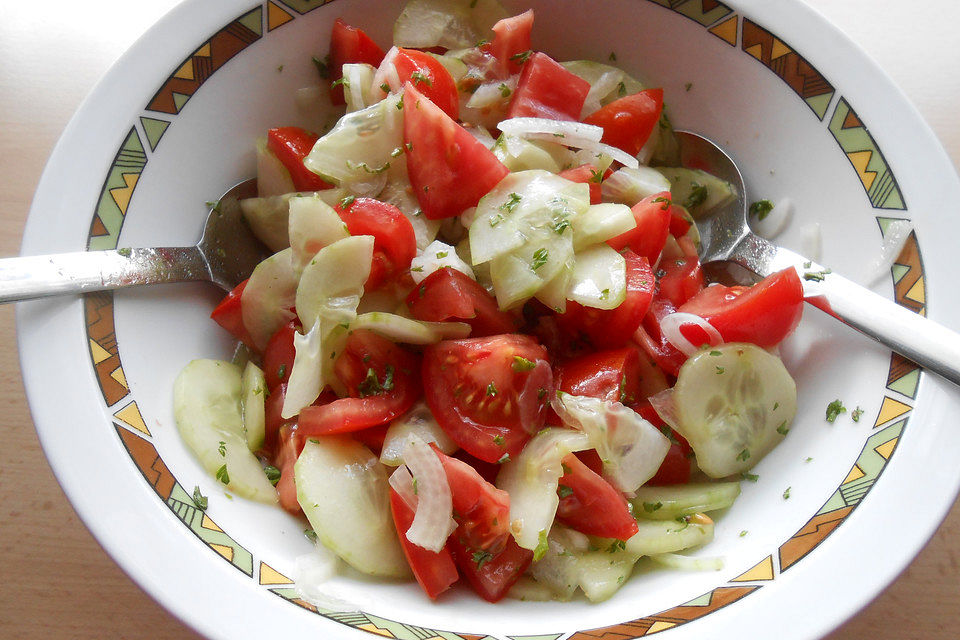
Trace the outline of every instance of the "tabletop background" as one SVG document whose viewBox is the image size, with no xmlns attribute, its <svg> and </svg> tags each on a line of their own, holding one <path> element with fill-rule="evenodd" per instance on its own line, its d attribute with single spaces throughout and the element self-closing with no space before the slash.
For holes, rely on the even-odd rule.
<svg viewBox="0 0 960 640">
<path fill-rule="evenodd" d="M 65 499 L 40 449 L 23 392 L 16 347 L 13 305 L 0 307 L 0 574 L 0 637 L 26 640 L 44 638 L 193 638 L 197 635 L 159 606 L 120 570 L 90 535 Z M 0 158 L 4 159 L 0 185 L 0 257 L 17 255 L 32 196 L 47 158 L 74 110 L 100 77 L 134 40 L 179 1 L 45 0 L 41 6 L 13 0 L 0 0 Z M 921 12 L 912 0 L 806 0 L 868 52 L 907 94 L 943 143 L 955 166 L 960 166 L 960 39 L 957 32 L 960 10 L 954 0 L 924 0 Z M 956 639 L 960 625 L 960 501 L 931 541 L 904 573 L 869 606 L 830 636 L 828 640 Z"/>
</svg>

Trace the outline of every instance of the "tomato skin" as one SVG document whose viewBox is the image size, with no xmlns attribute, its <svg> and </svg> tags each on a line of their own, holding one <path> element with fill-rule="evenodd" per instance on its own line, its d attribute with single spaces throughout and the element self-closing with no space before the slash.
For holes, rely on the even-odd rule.
<svg viewBox="0 0 960 640">
<path fill-rule="evenodd" d="M 633 337 L 637 343 L 657 365 L 663 371 L 675 377 L 678 375 L 680 368 L 688 357 L 666 340 L 660 329 L 660 321 L 667 315 L 676 311 L 676 307 L 667 299 L 658 298 L 653 300 L 649 310 Z"/>
<path fill-rule="evenodd" d="M 646 258 L 649 264 L 656 264 L 663 250 L 671 226 L 672 214 L 669 192 L 662 192 L 643 199 L 630 208 L 636 221 L 636 227 L 608 240 L 607 244 L 618 251 L 626 247 L 638 255 Z"/>
<path fill-rule="evenodd" d="M 480 284 L 461 272 L 449 267 L 444 267 L 427 276 L 407 297 L 406 302 L 414 318 L 423 321 L 456 321 L 465 322 L 471 326 L 471 337 L 479 337 L 514 332 L 517 328 L 512 316 L 499 310 L 496 300 Z"/>
<path fill-rule="evenodd" d="M 506 454 L 514 458 L 532 434 L 543 425 L 543 412 L 537 423 L 525 429 L 521 421 L 521 392 L 532 371 L 516 371 L 514 365 L 516 356 L 532 362 L 547 359 L 547 351 L 528 336 L 515 334 L 460 340 L 447 340 L 427 347 L 424 352 L 423 365 L 424 397 L 439 425 L 458 445 L 474 456 L 486 462 L 497 462 Z M 549 397 L 552 389 L 544 389 L 543 398 L 532 400 L 536 402 Z"/>
<path fill-rule="evenodd" d="M 646 90 L 620 98 L 604 106 L 584 119 L 584 123 L 602 127 L 604 131 L 601 142 L 614 146 L 633 156 L 638 154 L 650 136 L 660 117 L 663 103 L 663 90 L 658 88 Z"/>
<path fill-rule="evenodd" d="M 605 401 L 629 403 L 640 397 L 641 384 L 640 359 L 638 351 L 633 347 L 626 347 L 620 349 L 586 354 L 577 358 L 567 361 L 556 367 L 557 389 L 574 395 L 594 397 Z"/>
<path fill-rule="evenodd" d="M 691 468 L 690 461 L 686 454 L 682 445 L 678 443 L 672 443 L 668 452 L 657 472 L 646 484 L 653 486 L 661 486 L 681 484 L 685 484 L 689 482 L 691 473 Z"/>
<path fill-rule="evenodd" d="M 316 191 L 328 189 L 333 187 L 304 166 L 303 161 L 312 149 L 319 136 L 303 129 L 298 127 L 281 127 L 268 130 L 267 147 L 281 162 L 288 171 L 297 191 Z"/>
<path fill-rule="evenodd" d="M 435 599 L 458 580 L 459 575 L 449 549 L 445 547 L 438 552 L 433 552 L 410 542 L 406 537 L 406 533 L 412 524 L 415 513 L 392 487 L 390 493 L 390 505 L 399 540 L 410 567 L 420 585 L 429 598 Z"/>
<path fill-rule="evenodd" d="M 408 269 L 417 249 L 414 229 L 408 218 L 394 205 L 371 198 L 360 197 L 347 204 L 337 203 L 334 208 L 347 227 L 348 232 L 352 235 L 370 235 L 374 237 L 373 255 L 370 274 L 364 286 L 366 291 L 375 290 L 402 272 Z"/>
<path fill-rule="evenodd" d="M 512 95 L 507 114 L 507 118 L 524 117 L 540 117 L 565 121 L 579 121 L 583 104 L 590 88 L 590 84 L 569 71 L 549 56 L 541 52 L 534 52 L 523 65 L 516 89 Z"/>
<path fill-rule="evenodd" d="M 392 61 L 396 69 L 401 84 L 411 82 L 426 97 L 430 99 L 433 103 L 454 120 L 459 119 L 459 96 L 454 79 L 442 64 L 435 58 L 424 52 L 413 49 L 399 48 L 397 54 Z"/>
<path fill-rule="evenodd" d="M 499 62 L 500 74 L 505 78 L 521 71 L 523 63 L 516 59 L 518 55 L 530 50 L 531 34 L 534 18 L 534 12 L 531 8 L 519 15 L 499 20 L 492 28 L 495 35 L 488 47 L 489 51 Z"/>
<path fill-rule="evenodd" d="M 242 294 L 249 280 L 244 280 L 225 297 L 221 301 L 209 316 L 218 324 L 236 338 L 252 349 L 256 350 L 255 343 L 242 321 L 241 300 Z"/>
<path fill-rule="evenodd" d="M 796 328 L 802 316 L 804 299 L 802 283 L 795 269 L 788 268 L 771 275 L 751 287 L 715 285 L 702 290 L 677 310 L 701 316 L 719 331 L 725 342 L 749 342 L 768 349 L 778 344 Z"/>
<path fill-rule="evenodd" d="M 665 248 L 659 266 L 659 296 L 668 300 L 678 308 L 703 289 L 705 285 L 696 248 L 687 236 L 676 239 L 682 253 L 678 254 Z"/>
<path fill-rule="evenodd" d="M 301 328 L 298 320 L 292 320 L 275 332 L 268 342 L 264 351 L 263 366 L 267 387 L 271 392 L 281 384 L 288 381 L 295 357 L 294 337 Z"/>
<path fill-rule="evenodd" d="M 285 425 L 278 432 L 278 449 L 274 461 L 274 465 L 280 471 L 281 475 L 276 487 L 280 504 L 285 510 L 294 515 L 299 515 L 302 511 L 297 498 L 294 467 L 300 452 L 295 435 L 295 425 Z"/>
<path fill-rule="evenodd" d="M 431 445 L 441 462 L 451 491 L 454 515 L 458 527 L 454 534 L 467 545 L 476 550 L 483 550 L 496 554 L 503 549 L 510 534 L 509 525 L 509 495 L 486 480 L 466 462 L 445 454 L 434 445 Z"/>
<path fill-rule="evenodd" d="M 602 202 L 602 189 L 601 182 L 614 172 L 609 168 L 600 176 L 599 171 L 595 165 L 587 163 L 571 169 L 564 170 L 558 174 L 561 177 L 576 183 L 589 184 L 590 204 L 598 204 Z"/>
<path fill-rule="evenodd" d="M 505 548 L 488 560 L 484 558 L 479 564 L 474 555 L 476 551 L 459 540 L 455 532 L 451 537 L 448 544 L 458 568 L 474 590 L 488 602 L 497 602 L 503 598 L 516 581 L 520 578 L 532 562 L 533 552 L 518 546 L 512 536 L 508 537 Z"/>
<path fill-rule="evenodd" d="M 638 532 L 638 524 L 631 514 L 625 497 L 607 481 L 589 468 L 575 454 L 568 454 L 562 461 L 565 471 L 559 482 L 560 491 L 569 490 L 568 494 L 560 498 L 557 514 L 557 518 L 561 523 L 585 534 L 622 540 L 626 540 Z"/>
<path fill-rule="evenodd" d="M 491 190 L 509 171 L 492 152 L 409 83 L 405 84 L 403 104 L 404 118 L 403 134 L 410 181 L 425 216 L 430 219 L 440 219 L 455 216 L 476 205 L 481 197 Z"/>
<path fill-rule="evenodd" d="M 320 435 L 353 432 L 383 425 L 406 412 L 420 396 L 419 372 L 420 364 L 417 355 L 369 331 L 359 330 L 352 332 L 334 366 L 335 373 L 350 393 L 350 397 L 339 398 L 325 405 L 306 407 L 300 412 L 298 434 L 301 440 Z M 364 397 L 361 386 L 372 369 L 379 383 L 385 383 L 389 374 L 392 378 L 392 388 Z"/>
<path fill-rule="evenodd" d="M 333 25 L 330 43 L 329 66 L 330 94 L 333 105 L 341 105 L 345 104 L 342 84 L 332 84 L 342 77 L 342 65 L 348 63 L 366 63 L 378 68 L 384 57 L 384 52 L 363 30 L 348 25 L 342 19 L 338 18 Z"/>
<path fill-rule="evenodd" d="M 654 293 L 654 275 L 646 258 L 638 256 L 627 248 L 623 253 L 626 263 L 626 282 L 627 288 L 626 299 L 619 307 L 609 310 L 602 310 L 583 306 L 577 303 L 568 301 L 566 313 L 555 316 L 560 328 L 570 336 L 584 336 L 597 349 L 610 349 L 624 346 L 633 335 L 648 309 Z"/>
</svg>

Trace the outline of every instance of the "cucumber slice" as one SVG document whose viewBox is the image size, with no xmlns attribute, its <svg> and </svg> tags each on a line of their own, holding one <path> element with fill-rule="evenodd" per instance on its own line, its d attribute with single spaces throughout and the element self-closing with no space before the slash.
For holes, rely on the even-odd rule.
<svg viewBox="0 0 960 640">
<path fill-rule="evenodd" d="M 350 236 L 345 224 L 330 204 L 316 196 L 302 196 L 289 199 L 288 235 L 292 252 L 293 267 L 296 272 L 301 273 L 305 267 L 322 248 L 342 239 Z"/>
<path fill-rule="evenodd" d="M 346 436 L 326 436 L 307 441 L 294 467 L 298 501 L 320 541 L 344 561 L 363 573 L 386 577 L 406 577 L 409 572 L 390 513 L 388 479 L 384 468 L 366 446 Z"/>
<path fill-rule="evenodd" d="M 673 521 L 680 517 L 727 508 L 731 506 L 740 493 L 740 482 L 717 482 L 696 484 L 650 487 L 640 487 L 631 501 L 634 507 L 633 513 L 642 519 L 666 521 Z"/>
<path fill-rule="evenodd" d="M 415 434 L 425 442 L 434 442 L 443 453 L 451 454 L 457 450 L 458 446 L 440 427 L 426 403 L 420 400 L 406 414 L 392 422 L 386 432 L 380 456 L 381 463 L 394 467 L 398 466 L 403 463 L 402 451 L 405 443 L 410 433 Z"/>
<path fill-rule="evenodd" d="M 383 100 L 371 106 L 344 116 L 331 131 L 319 139 L 303 162 L 306 167 L 333 184 L 346 188 L 356 195 L 375 195 L 381 191 L 386 182 L 385 172 L 389 169 L 396 150 L 403 148 L 402 128 L 403 116 L 399 95 L 389 95 Z"/>
<path fill-rule="evenodd" d="M 554 277 L 540 288 L 535 295 L 536 298 L 549 307 L 560 313 L 564 313 L 566 309 L 567 294 L 573 274 L 574 266 L 574 261 L 569 261 L 563 267 Z"/>
<path fill-rule="evenodd" d="M 631 574 L 637 559 L 635 555 L 622 551 L 599 550 L 585 553 L 579 559 L 578 565 L 580 586 L 588 600 L 595 603 L 607 600 L 623 585 Z"/>
<path fill-rule="evenodd" d="M 392 161 L 390 169 L 387 173 L 387 181 L 381 192 L 377 195 L 377 199 L 395 206 L 407 217 L 414 229 L 418 249 L 425 249 L 436 237 L 441 226 L 442 220 L 431 220 L 423 216 L 419 203 L 413 193 L 406 170 L 406 163 L 401 156 Z"/>
<path fill-rule="evenodd" d="M 174 415 L 178 430 L 186 446 L 192 451 L 206 471 L 223 483 L 226 489 L 240 496 L 267 503 L 277 502 L 277 493 L 267 478 L 259 461 L 249 449 L 245 433 L 241 405 L 242 381 L 239 367 L 224 361 L 202 359 L 190 362 L 175 379 L 173 392 Z"/>
<path fill-rule="evenodd" d="M 643 165 L 637 168 L 623 167 L 614 172 L 601 183 L 601 192 L 605 201 L 620 203 L 631 207 L 644 198 L 666 191 L 670 191 L 672 183 L 659 171 Z"/>
<path fill-rule="evenodd" d="M 365 329 L 373 331 L 394 342 L 422 345 L 435 343 L 448 338 L 462 338 L 468 336 L 471 328 L 467 323 L 445 322 L 427 323 L 386 312 L 371 312 L 357 316 L 350 324 L 350 330 Z"/>
<path fill-rule="evenodd" d="M 639 531 L 626 541 L 626 551 L 637 556 L 644 556 L 662 553 L 670 553 L 704 545 L 712 540 L 714 536 L 714 522 L 707 517 L 699 517 L 690 522 L 682 522 L 662 520 L 638 520 Z"/>
<path fill-rule="evenodd" d="M 323 338 L 325 326 L 319 317 L 306 334 L 295 333 L 293 339 L 295 355 L 281 409 L 281 418 L 288 419 L 295 417 L 305 407 L 313 403 L 319 395 L 324 385 L 322 364 L 324 360 Z"/>
<path fill-rule="evenodd" d="M 267 147 L 266 138 L 257 139 L 256 146 L 257 170 L 257 182 L 258 196 L 262 198 L 286 194 L 296 191 L 292 178 L 282 163 Z"/>
<path fill-rule="evenodd" d="M 543 170 L 557 174 L 574 163 L 574 154 L 564 146 L 555 143 L 543 141 L 530 141 L 519 137 L 502 134 L 493 148 L 493 152 L 502 163 L 512 172 L 531 170 Z"/>
<path fill-rule="evenodd" d="M 265 400 L 267 389 L 264 372 L 257 366 L 251 362 L 247 362 L 241 379 L 243 424 L 249 451 L 256 452 L 263 446 L 265 438 Z"/>
<path fill-rule="evenodd" d="M 602 243 L 592 246 L 576 255 L 575 263 L 567 291 L 567 298 L 585 306 L 601 309 L 613 309 L 622 304 L 626 297 L 626 269 L 625 260 L 621 254 L 606 244 Z"/>
<path fill-rule="evenodd" d="M 622 97 L 636 93 L 645 89 L 644 85 L 617 67 L 587 60 L 575 60 L 561 63 L 570 72 L 591 84 L 591 90 L 585 100 L 585 106 L 590 101 L 594 101 L 601 107 Z"/>
<path fill-rule="evenodd" d="M 363 285 L 369 276 L 373 251 L 373 236 L 351 236 L 330 244 L 319 251 L 303 270 L 295 294 L 295 304 L 302 326 L 311 328 L 319 318 L 326 327 L 352 322 L 363 291 Z"/>
<path fill-rule="evenodd" d="M 462 60 L 452 55 L 444 54 L 437 54 L 429 52 L 426 53 L 442 64 L 449 73 L 456 84 L 468 73 L 468 67 Z"/>
<path fill-rule="evenodd" d="M 662 175 L 670 181 L 672 198 L 676 203 L 683 206 L 696 218 L 701 218 L 708 215 L 715 209 L 731 202 L 737 197 L 737 193 L 731 184 L 702 170 L 679 167 L 670 168 L 662 167 L 657 169 Z"/>
<path fill-rule="evenodd" d="M 289 247 L 288 227 L 289 200 L 297 194 L 291 193 L 281 195 L 262 198 L 247 198 L 240 201 L 241 212 L 256 237 L 275 253 Z"/>
<path fill-rule="evenodd" d="M 509 16 L 497 0 L 409 0 L 394 25 L 393 42 L 395 46 L 418 48 L 424 49 L 439 46 L 449 49 L 460 49 L 475 46 L 481 39 L 489 37 L 489 33 L 495 23 Z"/>
<path fill-rule="evenodd" d="M 348 63 L 342 65 L 342 72 L 346 109 L 347 113 L 358 111 L 379 101 L 380 98 L 373 98 L 373 82 L 375 70 L 371 65 L 363 63 Z"/>
<path fill-rule="evenodd" d="M 418 284 L 434 272 L 446 267 L 459 271 L 472 279 L 476 279 L 473 270 L 465 261 L 460 258 L 455 248 L 437 239 L 428 246 L 411 261 L 410 274 L 414 282 Z"/>
<path fill-rule="evenodd" d="M 243 323 L 258 349 L 262 352 L 270 339 L 277 330 L 295 317 L 289 308 L 293 307 L 298 286 L 298 276 L 292 266 L 292 250 L 288 248 L 275 254 L 258 264 L 251 275 L 241 297 L 241 312 Z"/>
<path fill-rule="evenodd" d="M 676 430 L 688 440 L 696 455 L 699 466 L 709 476 L 719 478 L 748 470 L 783 439 L 796 413 L 796 385 L 780 359 L 759 347 L 744 343 L 731 343 L 698 352 L 682 366 L 672 396 L 676 417 Z"/>
<path fill-rule="evenodd" d="M 572 222 L 574 250 L 579 251 L 590 245 L 604 242 L 636 227 L 636 220 L 629 206 L 623 204 L 607 203 L 603 203 L 589 206 L 586 211 Z"/>
</svg>

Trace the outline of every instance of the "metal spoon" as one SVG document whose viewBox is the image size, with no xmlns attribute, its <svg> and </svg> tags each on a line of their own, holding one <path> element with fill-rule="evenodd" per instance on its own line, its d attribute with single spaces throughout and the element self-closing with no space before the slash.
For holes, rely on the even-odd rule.
<svg viewBox="0 0 960 640">
<path fill-rule="evenodd" d="M 269 250 L 255 238 L 242 216 L 238 200 L 256 195 L 256 179 L 251 179 L 235 186 L 224 194 L 208 215 L 202 237 L 195 247 L 155 248 L 137 248 L 0 259 L 0 303 L 59 295 L 116 289 L 130 286 L 191 281 L 209 281 L 228 292 L 251 274 L 257 264 L 270 255 Z"/>
<path fill-rule="evenodd" d="M 698 166 L 731 183 L 737 191 L 737 199 L 710 216 L 696 223 L 701 235 L 701 261 L 705 266 L 732 262 L 762 277 L 790 267 L 797 269 L 802 276 L 807 275 L 804 287 L 807 302 L 928 369 L 960 386 L 960 335 L 881 296 L 793 252 L 778 246 L 752 233 L 747 223 L 747 203 L 743 179 L 734 161 L 714 142 L 697 134 L 678 131 L 682 166 Z"/>
</svg>

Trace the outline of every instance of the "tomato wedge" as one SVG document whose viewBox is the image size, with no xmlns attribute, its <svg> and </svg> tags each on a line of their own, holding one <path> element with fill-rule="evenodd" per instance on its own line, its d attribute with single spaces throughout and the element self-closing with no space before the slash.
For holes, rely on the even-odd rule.
<svg viewBox="0 0 960 640">
<path fill-rule="evenodd" d="M 444 267 L 427 276 L 407 297 L 406 302 L 414 318 L 424 321 L 461 321 L 471 325 L 471 336 L 476 337 L 508 333 L 516 331 L 516 325 L 511 315 L 499 310 L 496 300 L 480 284 L 461 272 L 449 267 Z"/>
<path fill-rule="evenodd" d="M 497 553 L 503 549 L 510 534 L 509 525 L 509 495 L 486 480 L 472 467 L 467 463 L 445 454 L 436 447 L 432 445 L 443 466 L 452 496 L 454 519 L 459 524 L 455 534 L 466 544 L 474 549 Z"/>
<path fill-rule="evenodd" d="M 575 395 L 594 397 L 611 402 L 631 403 L 641 398 L 641 366 L 639 353 L 635 347 L 626 347 L 620 349 L 586 354 L 557 366 L 555 370 L 557 389 Z"/>
<path fill-rule="evenodd" d="M 607 241 L 608 245 L 617 250 L 627 247 L 636 254 L 646 258 L 649 264 L 656 264 L 662 252 L 671 228 L 672 216 L 672 206 L 669 192 L 662 192 L 643 199 L 630 208 L 636 221 L 636 227 Z"/>
<path fill-rule="evenodd" d="M 364 286 L 365 291 L 375 290 L 408 268 L 417 251 L 415 232 L 409 219 L 396 206 L 371 198 L 361 197 L 351 200 L 347 199 L 336 204 L 334 208 L 346 225 L 350 235 L 370 235 L 374 237 L 374 247 L 370 274 Z"/>
<path fill-rule="evenodd" d="M 584 119 L 583 122 L 602 127 L 604 131 L 601 142 L 614 146 L 633 156 L 637 155 L 649 138 L 660 117 L 663 103 L 663 90 L 658 88 L 646 90 L 620 98 L 604 106 Z"/>
<path fill-rule="evenodd" d="M 515 334 L 445 341 L 427 347 L 424 352 L 423 373 L 425 400 L 443 430 L 461 447 L 474 456 L 487 462 L 497 462 L 506 456 L 515 457 L 531 435 L 543 426 L 542 403 L 547 402 L 552 389 L 544 388 L 543 393 L 523 394 L 526 382 L 534 371 L 528 365 L 547 358 L 547 351 L 528 336 Z M 525 429 L 520 416 L 526 413 L 528 403 L 535 403 L 536 420 Z"/>
<path fill-rule="evenodd" d="M 564 473 L 559 482 L 560 501 L 557 512 L 557 519 L 562 523 L 585 534 L 622 540 L 626 540 L 638 532 L 638 524 L 631 514 L 625 497 L 607 481 L 589 468 L 575 454 L 568 454 L 562 461 Z"/>
<path fill-rule="evenodd" d="M 771 275 L 751 287 L 738 286 L 730 287 L 715 285 L 702 290 L 680 307 L 678 311 L 691 313 L 701 316 L 719 331 L 725 342 L 749 342 L 768 349 L 778 344 L 796 328 L 802 316 L 804 299 L 802 283 L 795 269 L 788 268 Z"/>
<path fill-rule="evenodd" d="M 602 202 L 602 189 L 601 182 L 614 172 L 608 168 L 605 172 L 601 173 L 595 165 L 587 163 L 580 166 L 562 171 L 557 175 L 573 182 L 579 183 L 588 184 L 591 204 L 598 204 Z"/>
<path fill-rule="evenodd" d="M 539 117 L 565 121 L 579 121 L 583 104 L 590 88 L 590 84 L 569 71 L 549 56 L 541 52 L 535 52 L 524 63 L 508 109 L 507 117 Z"/>
<path fill-rule="evenodd" d="M 433 552 L 410 542 L 406 537 L 406 533 L 412 524 L 415 513 L 395 490 L 390 488 L 390 507 L 400 543 L 414 576 L 430 599 L 435 599 L 457 581 L 459 576 L 450 551 L 445 547 L 438 552 Z"/>
<path fill-rule="evenodd" d="M 241 307 L 241 296 L 249 280 L 245 280 L 238 285 L 219 303 L 210 316 L 213 320 L 237 339 L 241 341 L 255 351 L 255 343 L 243 323 Z"/>
<path fill-rule="evenodd" d="M 532 562 L 533 552 L 518 546 L 512 536 L 508 537 L 505 548 L 497 554 L 473 549 L 459 540 L 455 532 L 448 541 L 448 545 L 453 554 L 456 564 L 471 586 L 481 597 L 490 602 L 496 602 L 503 598 L 516 581 L 520 578 Z"/>
<path fill-rule="evenodd" d="M 403 99 L 404 123 L 403 132 L 409 177 L 424 215 L 431 220 L 455 216 L 476 205 L 481 197 L 491 190 L 509 171 L 491 151 L 414 87 L 411 83 L 406 82 Z"/>
<path fill-rule="evenodd" d="M 705 285 L 696 248 L 690 238 L 684 236 L 677 239 L 677 245 L 680 251 L 665 247 L 659 266 L 658 274 L 659 296 L 669 300 L 675 307 L 679 307 L 703 289 Z"/>
<path fill-rule="evenodd" d="M 652 300 L 654 289 L 654 275 L 647 260 L 627 249 L 622 252 L 626 262 L 626 299 L 619 307 L 609 310 L 602 310 L 583 306 L 577 303 L 568 301 L 566 313 L 556 315 L 559 327 L 571 336 L 583 336 L 596 348 L 605 349 L 620 347 L 628 342 L 640 324 Z"/>
<path fill-rule="evenodd" d="M 299 515 L 302 511 L 298 501 L 294 472 L 294 467 L 301 449 L 295 437 L 295 425 L 285 425 L 278 431 L 278 449 L 274 461 L 275 466 L 282 473 L 276 487 L 280 503 L 285 510 L 295 515 Z"/>
<path fill-rule="evenodd" d="M 643 320 L 642 324 L 635 333 L 634 339 L 661 370 L 673 376 L 677 376 L 680 368 L 687 358 L 684 354 L 666 340 L 660 328 L 660 321 L 667 315 L 677 310 L 668 299 L 655 299 L 651 304 L 650 308 Z"/>
<path fill-rule="evenodd" d="M 295 357 L 294 336 L 300 331 L 300 324 L 298 320 L 293 320 L 277 330 L 268 342 L 264 352 L 263 367 L 268 390 L 272 391 L 280 385 L 288 380 Z"/>
<path fill-rule="evenodd" d="M 349 25 L 339 18 L 334 23 L 332 30 L 328 69 L 331 83 L 330 94 L 333 105 L 345 105 L 343 86 L 336 81 L 342 78 L 342 65 L 349 63 L 365 63 L 375 67 L 379 66 L 385 55 L 383 50 L 361 29 Z"/>
<path fill-rule="evenodd" d="M 524 53 L 530 50 L 531 34 L 534 18 L 534 9 L 529 9 L 522 14 L 499 20 L 492 28 L 494 35 L 493 41 L 486 47 L 499 63 L 500 75 L 506 78 L 521 71 L 523 64 L 522 60 Z"/>
<path fill-rule="evenodd" d="M 280 160 L 291 176 L 296 191 L 316 191 L 328 189 L 333 187 L 304 166 L 303 159 L 312 149 L 319 136 L 303 129 L 298 127 L 283 127 L 270 129 L 267 138 L 267 148 Z"/>
<path fill-rule="evenodd" d="M 456 121 L 459 117 L 459 97 L 455 81 L 447 69 L 434 57 L 427 53 L 414 49 L 399 48 L 395 56 L 390 59 L 385 59 L 382 65 L 393 64 L 401 85 L 409 82 L 428 98 L 446 114 Z"/>
<path fill-rule="evenodd" d="M 691 473 L 691 464 L 682 444 L 676 443 L 672 443 L 670 448 L 667 453 L 656 474 L 646 484 L 652 486 L 660 486 L 681 484 L 685 484 L 689 481 Z"/>
<path fill-rule="evenodd" d="M 419 371 L 419 360 L 417 355 L 370 331 L 356 330 L 351 333 L 341 354 L 334 365 L 334 372 L 349 391 L 350 397 L 340 398 L 322 406 L 308 406 L 300 412 L 298 434 L 301 440 L 318 435 L 352 432 L 382 425 L 407 412 L 420 396 Z"/>
</svg>

